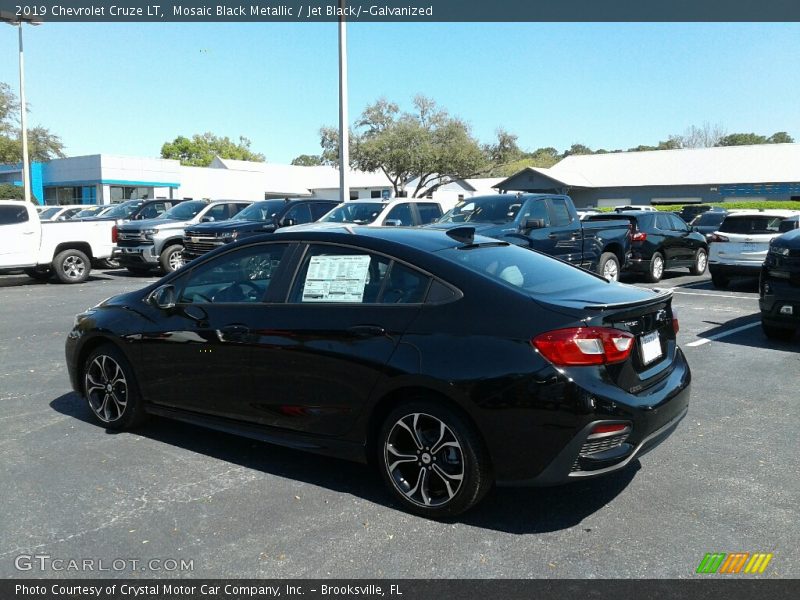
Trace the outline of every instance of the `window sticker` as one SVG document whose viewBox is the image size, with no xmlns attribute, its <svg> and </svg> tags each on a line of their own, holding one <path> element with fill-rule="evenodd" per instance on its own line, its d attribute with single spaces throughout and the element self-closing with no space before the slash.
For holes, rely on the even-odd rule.
<svg viewBox="0 0 800 600">
<path fill-rule="evenodd" d="M 303 289 L 302 302 L 343 302 L 358 303 L 362 302 L 371 260 L 370 255 L 328 255 L 311 257 Z"/>
</svg>

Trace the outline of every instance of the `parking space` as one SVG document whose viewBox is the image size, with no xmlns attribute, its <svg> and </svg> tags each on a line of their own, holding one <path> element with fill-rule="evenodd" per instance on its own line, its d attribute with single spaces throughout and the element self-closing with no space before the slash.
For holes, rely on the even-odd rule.
<svg viewBox="0 0 800 600">
<path fill-rule="evenodd" d="M 680 320 L 679 341 L 694 372 L 690 414 L 666 442 L 616 475 L 557 488 L 493 490 L 485 501 L 456 522 L 433 522 L 404 513 L 391 501 L 377 475 L 364 466 L 305 454 L 157 418 L 134 433 L 112 434 L 90 421 L 87 407 L 69 388 L 62 346 L 75 314 L 111 295 L 137 289 L 155 278 L 128 276 L 124 271 L 96 271 L 85 285 L 37 283 L 22 275 L 0 275 L 0 501 L 4 517 L 0 523 L 0 576 L 91 576 L 99 573 L 17 572 L 14 557 L 37 553 L 61 558 L 192 559 L 194 577 L 480 577 L 691 577 L 706 552 L 774 552 L 774 557 L 763 577 L 800 577 L 797 499 L 799 495 L 797 386 L 800 343 L 769 342 L 759 328 L 757 291 L 752 281 L 734 282 L 727 291 L 714 290 L 708 279 L 672 274 L 653 287 L 672 288 Z M 188 573 L 162 572 L 143 575 L 176 576 Z"/>
</svg>

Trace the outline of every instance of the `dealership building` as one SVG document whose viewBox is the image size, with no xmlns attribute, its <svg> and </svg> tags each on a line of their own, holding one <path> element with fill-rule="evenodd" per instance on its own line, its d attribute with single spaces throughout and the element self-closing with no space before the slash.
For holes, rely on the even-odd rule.
<svg viewBox="0 0 800 600">
<path fill-rule="evenodd" d="M 646 205 L 768 200 L 800 200 L 800 144 L 766 144 L 760 145 L 580 155 L 569 156 L 549 168 L 528 167 L 494 186 L 498 190 L 569 194 L 577 207 L 602 207 L 626 204 Z"/>
<path fill-rule="evenodd" d="M 331 166 L 295 166 L 215 158 L 210 167 L 187 167 L 174 160 L 96 154 L 52 160 L 47 163 L 31 163 L 31 192 L 42 204 L 109 204 L 131 199 L 175 198 L 256 200 L 275 198 L 339 198 L 339 171 Z M 349 176 L 350 198 L 383 198 L 393 196 L 393 188 L 387 177 L 381 173 L 350 171 Z M 20 165 L 0 165 L 0 182 L 21 185 L 22 170 Z"/>
</svg>

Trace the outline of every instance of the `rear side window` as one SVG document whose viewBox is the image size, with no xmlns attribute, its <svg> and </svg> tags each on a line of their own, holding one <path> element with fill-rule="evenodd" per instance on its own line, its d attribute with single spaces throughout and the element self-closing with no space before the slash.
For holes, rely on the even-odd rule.
<svg viewBox="0 0 800 600">
<path fill-rule="evenodd" d="M 429 224 L 441 218 L 442 212 L 440 205 L 435 203 L 418 203 L 417 206 L 420 218 L 420 224 Z"/>
<path fill-rule="evenodd" d="M 290 295 L 290 303 L 400 304 L 420 303 L 424 300 L 430 281 L 428 276 L 384 256 L 374 254 L 358 249 L 327 245 L 312 245 L 306 254 Z"/>
<path fill-rule="evenodd" d="M 596 276 L 573 266 L 515 245 L 473 247 L 469 249 L 449 248 L 436 252 L 441 257 L 488 278 L 533 294 L 555 294 L 568 290 L 575 290 L 588 286 L 595 286 L 602 280 Z"/>
<path fill-rule="evenodd" d="M 778 233 L 782 218 L 777 216 L 761 215 L 754 215 L 750 216 L 727 216 L 720 227 L 720 232 L 739 234 L 763 234 Z"/>
<path fill-rule="evenodd" d="M 0 225 L 5 225 L 23 223 L 28 221 L 29 219 L 26 206 L 21 204 L 18 206 L 0 206 Z"/>
<path fill-rule="evenodd" d="M 673 229 L 669 219 L 669 216 L 665 214 L 656 214 L 655 224 L 656 228 L 663 231 L 668 231 Z"/>
<path fill-rule="evenodd" d="M 561 198 L 550 198 L 552 217 L 551 225 L 554 227 L 560 227 L 568 225 L 571 221 L 571 216 L 565 199 Z"/>
</svg>

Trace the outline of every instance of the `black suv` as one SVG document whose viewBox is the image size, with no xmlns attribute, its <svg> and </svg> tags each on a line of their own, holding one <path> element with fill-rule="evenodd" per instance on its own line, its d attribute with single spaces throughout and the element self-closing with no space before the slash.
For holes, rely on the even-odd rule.
<svg viewBox="0 0 800 600">
<path fill-rule="evenodd" d="M 251 235 L 273 232 L 282 227 L 316 221 L 339 204 L 338 200 L 309 199 L 305 200 L 267 200 L 254 203 L 229 220 L 222 222 L 203 223 L 186 228 L 183 241 L 183 258 L 187 261 L 192 260 L 220 246 Z"/>
<path fill-rule="evenodd" d="M 631 224 L 631 254 L 622 270 L 644 273 L 649 282 L 658 282 L 666 269 L 688 267 L 692 275 L 702 275 L 706 270 L 708 259 L 708 245 L 703 235 L 693 231 L 683 220 L 673 213 L 646 211 L 624 211 L 617 213 L 607 213 L 589 216 L 587 220 L 628 219 Z"/>
<path fill-rule="evenodd" d="M 800 229 L 795 229 L 772 240 L 760 274 L 759 299 L 762 327 L 767 337 L 787 340 L 791 338 L 800 327 Z M 786 225 L 794 224 L 796 220 Z"/>
</svg>

